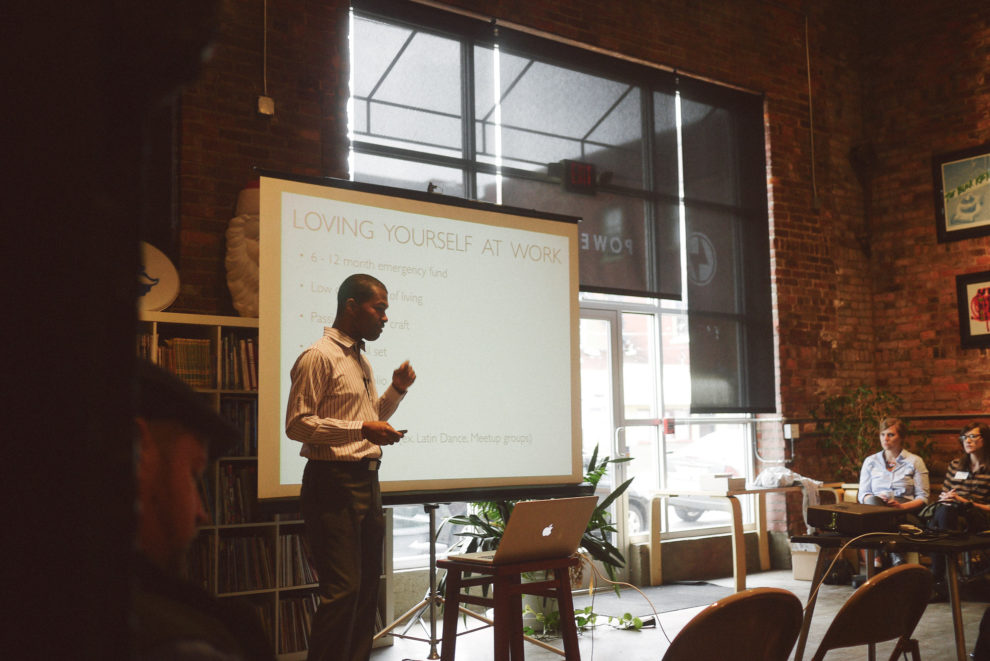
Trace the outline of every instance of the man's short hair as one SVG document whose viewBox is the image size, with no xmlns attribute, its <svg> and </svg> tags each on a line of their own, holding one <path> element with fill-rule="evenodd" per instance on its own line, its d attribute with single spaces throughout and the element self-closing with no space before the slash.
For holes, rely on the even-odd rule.
<svg viewBox="0 0 990 661">
<path fill-rule="evenodd" d="M 387 293 L 387 289 L 383 283 L 375 277 L 365 274 L 353 274 L 345 279 L 339 287 L 337 298 L 338 311 L 342 310 L 348 299 L 353 298 L 358 303 L 363 303 L 373 297 L 376 289 L 378 288 Z"/>
<path fill-rule="evenodd" d="M 241 438 L 241 432 L 224 418 L 197 393 L 178 377 L 164 369 L 140 358 L 137 363 L 135 387 L 135 399 L 136 415 L 149 421 L 170 420 L 177 422 L 203 438 L 208 443 L 210 455 L 214 457 L 224 454 Z"/>
</svg>

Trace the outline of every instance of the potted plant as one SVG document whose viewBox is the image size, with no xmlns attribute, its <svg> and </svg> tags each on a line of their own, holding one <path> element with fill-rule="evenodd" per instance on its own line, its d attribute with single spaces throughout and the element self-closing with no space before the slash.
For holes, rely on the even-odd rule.
<svg viewBox="0 0 990 661">
<path fill-rule="evenodd" d="M 468 514 L 447 518 L 440 526 L 449 524 L 466 526 L 464 530 L 455 533 L 464 538 L 452 547 L 451 551 L 464 552 L 489 551 L 498 547 L 516 500 L 474 501 Z M 617 532 L 608 509 L 628 488 L 634 478 L 629 478 L 597 503 L 581 540 L 581 547 L 591 558 L 600 562 L 611 580 L 615 580 L 616 570 L 625 566 L 624 556 L 612 543 L 610 536 Z M 584 478 L 586 482 L 596 486 L 606 473 L 609 465 L 629 461 L 628 457 L 615 459 L 605 457 L 599 461 L 597 446 L 587 464 Z M 538 609 L 531 603 L 527 608 L 544 627 L 544 632 L 554 628 L 555 616 L 549 604 L 541 604 Z M 577 566 L 577 577 L 580 577 L 581 566 Z M 443 589 L 441 580 L 441 594 Z"/>
<path fill-rule="evenodd" d="M 861 386 L 826 398 L 812 411 L 818 428 L 823 432 L 822 442 L 829 468 L 837 479 L 846 482 L 858 482 L 860 470 L 866 457 L 879 451 L 879 423 L 884 417 L 898 414 L 903 405 L 901 398 L 888 391 Z M 910 444 L 909 449 L 929 464 L 934 443 L 924 436 Z"/>
</svg>

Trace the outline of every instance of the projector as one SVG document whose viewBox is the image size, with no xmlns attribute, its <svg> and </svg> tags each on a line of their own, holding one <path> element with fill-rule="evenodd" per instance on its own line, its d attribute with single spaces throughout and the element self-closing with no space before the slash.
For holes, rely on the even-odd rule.
<svg viewBox="0 0 990 661">
<path fill-rule="evenodd" d="M 807 524 L 818 529 L 850 536 L 855 536 L 871 532 L 897 532 L 899 524 L 904 522 L 906 515 L 903 511 L 880 505 L 868 505 L 856 503 L 839 503 L 828 505 L 809 506 L 807 510 Z"/>
</svg>

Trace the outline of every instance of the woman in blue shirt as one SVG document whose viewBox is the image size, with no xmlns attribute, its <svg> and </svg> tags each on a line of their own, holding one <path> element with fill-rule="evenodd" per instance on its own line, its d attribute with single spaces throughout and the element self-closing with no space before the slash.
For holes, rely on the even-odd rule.
<svg viewBox="0 0 990 661">
<path fill-rule="evenodd" d="M 918 456 L 903 449 L 903 443 L 907 433 L 905 424 L 898 418 L 888 417 L 880 421 L 880 439 L 882 450 L 866 458 L 861 469 L 858 496 L 859 502 L 870 505 L 883 505 L 916 513 L 927 504 L 929 493 L 929 473 L 924 461 Z M 900 554 L 894 553 L 889 560 L 895 565 L 902 564 L 906 559 Z M 888 562 L 885 554 L 878 558 L 886 567 Z"/>
<path fill-rule="evenodd" d="M 899 418 L 887 417 L 880 422 L 880 440 L 883 450 L 867 457 L 861 468 L 858 498 L 861 503 L 887 506 L 915 512 L 927 505 L 929 495 L 929 474 L 924 462 L 920 457 L 903 449 L 903 443 L 907 433 L 905 424 Z"/>
</svg>

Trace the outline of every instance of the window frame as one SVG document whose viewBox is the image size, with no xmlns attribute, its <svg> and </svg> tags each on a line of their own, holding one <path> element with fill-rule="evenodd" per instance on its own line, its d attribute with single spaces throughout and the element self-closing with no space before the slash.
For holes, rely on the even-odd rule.
<svg viewBox="0 0 990 661">
<path fill-rule="evenodd" d="M 658 267 L 658 209 L 680 208 L 680 196 L 672 188 L 670 192 L 659 191 L 654 175 L 654 94 L 661 93 L 676 96 L 680 77 L 670 70 L 645 65 L 503 27 L 436 8 L 384 0 L 356 0 L 351 4 L 354 16 L 403 26 L 409 29 L 458 41 L 461 45 L 462 133 L 462 154 L 456 157 L 376 144 L 350 132 L 352 152 L 462 169 L 464 196 L 478 200 L 478 175 L 501 176 L 556 186 L 560 185 L 560 177 L 548 173 L 488 163 L 478 159 L 475 130 L 478 119 L 474 115 L 473 52 L 474 47 L 494 47 L 527 57 L 539 57 L 540 62 L 638 87 L 640 91 L 640 150 L 642 181 L 639 188 L 607 182 L 598 184 L 599 191 L 643 203 L 645 273 L 641 274 L 647 289 L 627 289 L 615 284 L 601 285 L 582 281 L 580 290 L 598 293 L 682 300 L 684 291 L 681 266 L 667 272 L 668 285 Z M 678 246 L 673 252 L 680 259 L 683 253 Z"/>
</svg>

